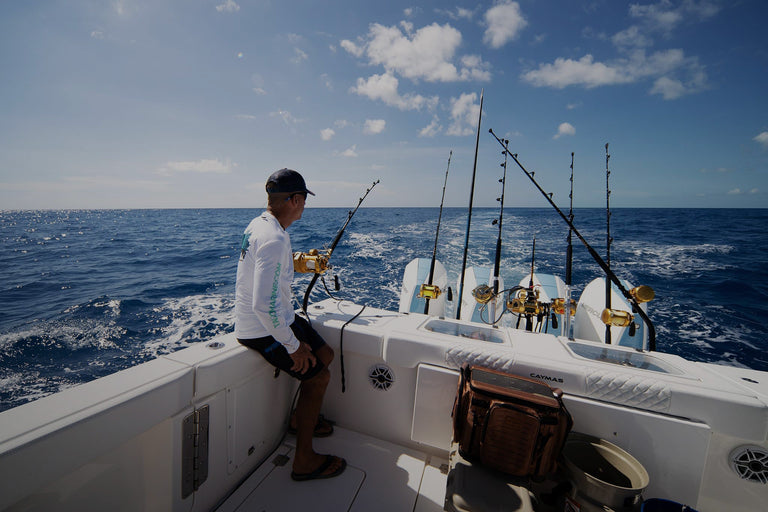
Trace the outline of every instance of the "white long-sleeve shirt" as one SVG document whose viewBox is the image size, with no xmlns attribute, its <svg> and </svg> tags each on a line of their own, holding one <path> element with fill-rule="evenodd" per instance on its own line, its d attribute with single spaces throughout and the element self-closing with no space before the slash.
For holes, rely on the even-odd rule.
<svg viewBox="0 0 768 512">
<path fill-rule="evenodd" d="M 299 341 L 289 327 L 294 322 L 294 312 L 291 287 L 294 271 L 290 236 L 270 212 L 266 211 L 259 216 L 253 219 L 244 232 L 236 279 L 235 326 L 236 337 L 240 339 L 252 339 L 271 335 L 285 347 L 288 353 L 294 353 L 299 347 Z"/>
</svg>

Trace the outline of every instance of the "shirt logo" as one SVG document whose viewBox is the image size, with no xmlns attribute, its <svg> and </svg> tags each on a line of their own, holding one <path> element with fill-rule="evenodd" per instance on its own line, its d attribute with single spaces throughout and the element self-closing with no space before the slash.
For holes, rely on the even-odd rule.
<svg viewBox="0 0 768 512">
<path fill-rule="evenodd" d="M 278 293 L 279 285 L 279 280 L 281 269 L 281 263 L 277 263 L 277 265 L 274 277 L 272 288 L 272 293 L 270 298 L 269 309 L 269 314 L 274 328 L 276 328 L 280 325 L 280 321 L 277 314 L 276 305 Z"/>
<path fill-rule="evenodd" d="M 250 233 L 247 232 L 243 234 L 243 235 L 241 243 L 241 255 L 239 259 L 244 260 L 247 251 L 249 247 L 250 243 L 249 244 Z"/>
</svg>

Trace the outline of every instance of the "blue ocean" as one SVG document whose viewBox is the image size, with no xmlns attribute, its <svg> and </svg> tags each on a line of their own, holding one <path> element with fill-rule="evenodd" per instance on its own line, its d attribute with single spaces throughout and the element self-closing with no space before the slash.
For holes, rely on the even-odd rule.
<svg viewBox="0 0 768 512">
<path fill-rule="evenodd" d="M 260 210 L 235 209 L 0 211 L 0 411 L 115 372 L 233 330 L 234 282 L 242 230 Z M 657 329 L 657 349 L 691 359 L 768 371 L 768 210 L 674 209 L 614 209 L 611 218 L 613 272 L 632 283 L 653 286 L 657 296 L 647 310 Z M 338 275 L 341 286 L 335 297 L 396 311 L 404 268 L 414 257 L 432 257 L 439 208 L 362 208 L 356 213 L 331 258 L 332 274 Z M 534 238 L 536 271 L 564 275 L 567 227 L 553 209 L 509 209 L 504 210 L 501 273 L 506 283 L 516 283 L 530 272 Z M 289 228 L 294 250 L 324 249 L 331 241 L 348 216 L 348 209 L 307 208 L 302 219 Z M 436 253 L 455 284 L 461 269 L 467 222 L 467 208 L 444 208 Z M 467 264 L 492 267 L 496 249 L 498 209 L 473 210 Z M 604 209 L 576 209 L 574 225 L 600 255 L 606 252 Z M 602 272 L 583 245 L 574 236 L 573 295 Z M 297 274 L 293 288 L 299 304 L 305 292 L 310 276 Z M 312 291 L 311 301 L 327 297 L 320 283 Z"/>
</svg>

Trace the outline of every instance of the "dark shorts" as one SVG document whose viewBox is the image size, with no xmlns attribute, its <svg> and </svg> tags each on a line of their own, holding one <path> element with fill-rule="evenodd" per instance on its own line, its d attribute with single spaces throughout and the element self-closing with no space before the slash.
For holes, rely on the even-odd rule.
<svg viewBox="0 0 768 512">
<path fill-rule="evenodd" d="M 303 374 L 292 370 L 293 361 L 283 345 L 271 336 L 252 339 L 238 339 L 239 343 L 257 351 L 273 366 L 300 380 L 306 380 L 313 377 L 322 370 L 324 366 L 320 359 L 316 357 L 316 364 Z M 308 344 L 313 352 L 326 344 L 323 338 L 312 327 L 307 320 L 295 314 L 294 322 L 289 326 L 297 339 Z"/>
</svg>

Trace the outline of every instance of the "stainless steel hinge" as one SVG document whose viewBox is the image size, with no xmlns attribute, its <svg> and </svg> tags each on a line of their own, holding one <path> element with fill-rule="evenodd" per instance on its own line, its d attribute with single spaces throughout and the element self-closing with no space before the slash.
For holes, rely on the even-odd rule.
<svg viewBox="0 0 768 512">
<path fill-rule="evenodd" d="M 182 429 L 182 499 L 186 498 L 198 489 L 206 481 L 208 474 L 208 442 L 209 420 L 209 406 L 205 405 L 183 418 Z"/>
</svg>

